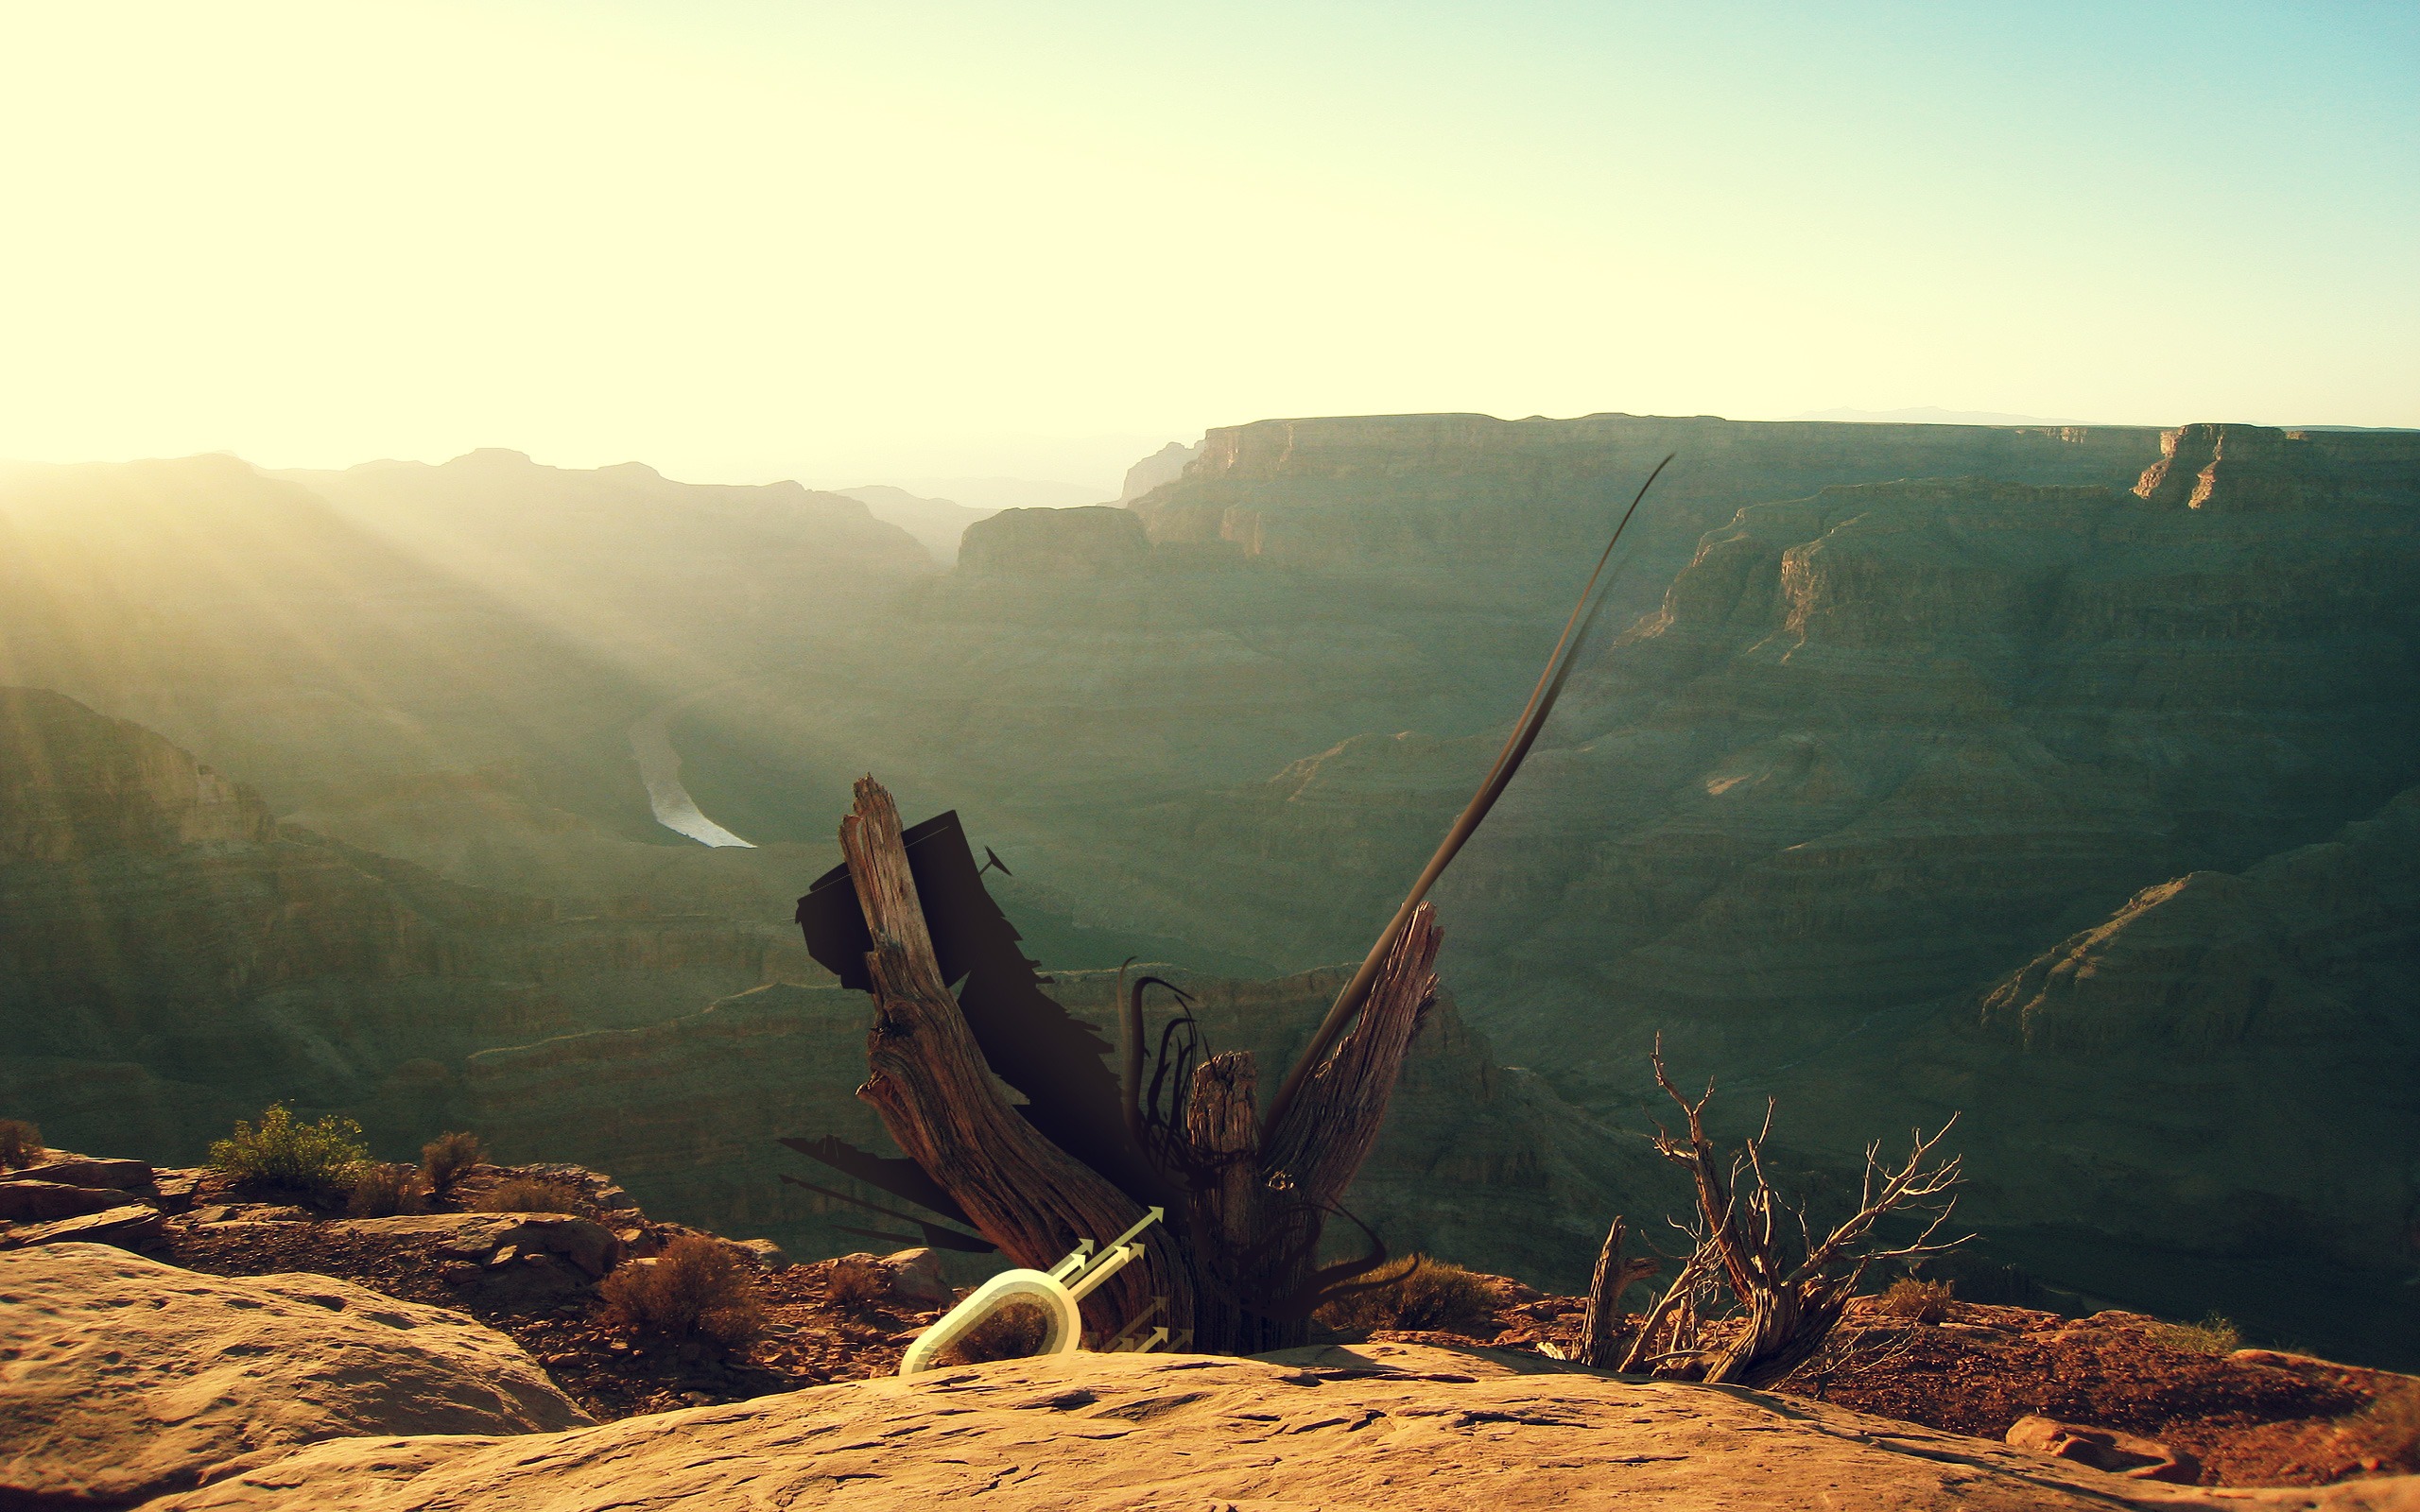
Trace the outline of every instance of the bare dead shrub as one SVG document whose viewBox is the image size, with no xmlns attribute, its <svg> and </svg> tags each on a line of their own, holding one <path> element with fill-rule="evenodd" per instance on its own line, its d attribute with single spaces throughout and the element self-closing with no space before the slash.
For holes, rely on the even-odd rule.
<svg viewBox="0 0 2420 1512">
<path fill-rule="evenodd" d="M 936 1355 L 937 1362 L 943 1365 L 966 1365 L 1030 1357 L 1041 1349 L 1048 1334 L 1048 1317 L 1037 1304 L 1013 1300 L 992 1313 Z"/>
<path fill-rule="evenodd" d="M 825 1294 L 828 1304 L 836 1308 L 854 1311 L 870 1306 L 890 1291 L 891 1279 L 887 1269 L 880 1264 L 861 1260 L 844 1258 L 834 1263 L 825 1281 Z"/>
<path fill-rule="evenodd" d="M 579 1190 L 565 1183 L 523 1177 L 508 1180 L 475 1198 L 470 1205 L 474 1211 L 496 1212 L 533 1212 L 580 1214 L 588 1211 L 587 1199 Z"/>
<path fill-rule="evenodd" d="M 1910 1277 L 1904 1277 L 1894 1281 L 1884 1293 L 1879 1303 L 1880 1310 L 1889 1315 L 1922 1324 L 1939 1323 L 1949 1317 L 1954 1310 L 1954 1284 L 1946 1280 L 1925 1280 Z"/>
<path fill-rule="evenodd" d="M 379 1217 L 428 1211 L 429 1194 L 420 1172 L 407 1165 L 373 1162 L 363 1166 L 354 1184 L 346 1209 L 350 1217 Z"/>
<path fill-rule="evenodd" d="M 475 1134 L 465 1131 L 454 1131 L 441 1134 L 423 1146 L 421 1169 L 429 1188 L 440 1194 L 447 1193 L 460 1176 L 484 1160 L 485 1155 L 481 1141 Z"/>
<path fill-rule="evenodd" d="M 604 1299 L 602 1321 L 635 1337 L 669 1343 L 706 1342 L 731 1350 L 744 1346 L 761 1334 L 767 1314 L 741 1259 L 731 1247 L 706 1236 L 690 1235 L 676 1240 L 658 1257 L 625 1263 L 604 1279 L 599 1287 Z"/>
<path fill-rule="evenodd" d="M 42 1160 L 48 1153 L 38 1127 L 31 1122 L 15 1119 L 0 1119 L 0 1169 L 29 1166 Z"/>
<path fill-rule="evenodd" d="M 1348 1293 L 1323 1305 L 1315 1314 L 1322 1323 L 1341 1332 L 1365 1332 L 1379 1330 L 1435 1332 L 1491 1337 L 1495 1334 L 1496 1297 L 1479 1274 L 1416 1253 L 1372 1273 L 1365 1287 Z"/>
<path fill-rule="evenodd" d="M 1651 1062 L 1658 1084 L 1685 1117 L 1684 1135 L 1658 1130 L 1655 1151 L 1691 1176 L 1697 1200 L 1690 1254 L 1681 1273 L 1635 1333 L 1621 1367 L 1759 1388 L 1777 1384 L 1817 1357 L 1869 1265 L 1943 1253 L 1963 1241 L 1934 1242 L 1953 1210 L 1962 1163 L 1955 1158 L 1935 1161 L 1932 1155 L 1956 1120 L 1928 1136 L 1916 1130 L 1910 1155 L 1896 1166 L 1883 1163 L 1878 1141 L 1868 1145 L 1858 1209 L 1818 1238 L 1803 1207 L 1788 1207 L 1768 1181 L 1763 1157 L 1775 1108 L 1769 1098 L 1763 1126 L 1726 1161 L 1717 1150 L 1703 1123 L 1713 1084 L 1693 1103 L 1674 1087 L 1660 1055 L 1660 1036 Z M 1891 1245 L 1876 1237 L 1876 1226 L 1893 1213 L 1922 1219 L 1920 1231 L 1905 1244 Z M 1702 1342 L 1699 1317 L 1727 1293 L 1729 1323 L 1714 1345 Z"/>
</svg>

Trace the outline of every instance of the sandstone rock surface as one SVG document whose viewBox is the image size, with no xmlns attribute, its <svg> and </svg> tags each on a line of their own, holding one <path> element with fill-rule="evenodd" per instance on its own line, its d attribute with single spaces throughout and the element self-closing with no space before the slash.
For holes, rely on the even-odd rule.
<svg viewBox="0 0 2420 1512">
<path fill-rule="evenodd" d="M 142 1204 L 125 1204 L 43 1222 L 9 1226 L 0 1231 L 0 1250 L 65 1244 L 87 1243 L 127 1249 L 147 1249 L 164 1238 L 165 1221 L 159 1210 Z"/>
<path fill-rule="evenodd" d="M 0 1505 L 116 1506 L 196 1484 L 237 1458 L 337 1436 L 370 1434 L 524 1434 L 569 1428 L 589 1420 L 509 1338 L 453 1313 L 396 1300 L 332 1278 L 298 1274 L 234 1280 L 195 1274 L 94 1245 L 59 1245 L 0 1255 Z"/>
<path fill-rule="evenodd" d="M 153 1168 L 143 1160 L 128 1159 L 96 1159 L 54 1153 L 51 1159 L 0 1174 L 0 1182 L 37 1181 L 86 1189 L 132 1191 L 151 1185 L 154 1177 Z"/>
<path fill-rule="evenodd" d="M 1461 1512 L 1611 1505 L 1665 1508 L 2030 1509 L 2255 1506 L 2406 1512 L 2420 1503 L 2409 1479 L 2300 1492 L 2201 1491 L 2133 1482 L 1981 1440 L 1922 1430 L 1799 1400 L 1586 1373 L 1512 1374 L 1456 1350 L 1398 1349 L 1387 1359 L 1330 1366 L 1196 1356 L 1084 1354 L 843 1384 L 530 1438 L 354 1438 L 317 1445 L 198 1490 L 151 1503 L 151 1511 L 397 1512 L 475 1506 L 495 1512 L 847 1506 L 904 1511 L 962 1501 L 999 1509 L 1259 1508 Z"/>
<path fill-rule="evenodd" d="M 121 1193 L 44 1180 L 0 1180 L 0 1220 L 20 1223 L 37 1223 L 96 1212 L 125 1202 Z"/>
</svg>

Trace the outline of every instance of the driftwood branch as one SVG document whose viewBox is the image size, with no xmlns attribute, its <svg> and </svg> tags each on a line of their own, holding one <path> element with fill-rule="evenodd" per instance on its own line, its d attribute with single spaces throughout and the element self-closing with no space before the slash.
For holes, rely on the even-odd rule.
<svg viewBox="0 0 2420 1512">
<path fill-rule="evenodd" d="M 857 1094 L 874 1108 L 892 1137 L 959 1205 L 975 1228 L 1018 1265 L 1047 1270 L 1084 1238 L 1104 1244 L 1144 1215 L 1140 1205 L 1101 1176 L 1071 1158 L 1019 1116 L 1001 1091 L 940 971 L 904 847 L 897 810 L 890 794 L 870 777 L 856 782 L 855 806 L 840 827 L 841 843 L 874 948 L 867 955 L 877 1014 L 867 1046 L 871 1074 Z M 1171 1316 L 1189 1316 L 1193 1297 L 1188 1264 L 1173 1234 L 1158 1225 L 1145 1231 L 1146 1255 L 1115 1276 L 1084 1303 L 1088 1333 L 1106 1338 L 1160 1297 Z"/>
<path fill-rule="evenodd" d="M 1397 949 L 1431 887 L 1493 810 L 1537 740 L 1580 657 L 1580 651 L 1607 598 L 1598 591 L 1601 579 L 1610 592 L 1606 569 L 1614 551 L 1650 489 L 1674 456 L 1668 455 L 1649 474 L 1617 524 L 1584 586 L 1533 690 L 1497 758 L 1390 921 L 1313 1033 L 1310 1041 L 1280 1087 L 1268 1110 L 1266 1134 L 1272 1146 L 1310 1075 L 1368 1001 Z"/>
</svg>

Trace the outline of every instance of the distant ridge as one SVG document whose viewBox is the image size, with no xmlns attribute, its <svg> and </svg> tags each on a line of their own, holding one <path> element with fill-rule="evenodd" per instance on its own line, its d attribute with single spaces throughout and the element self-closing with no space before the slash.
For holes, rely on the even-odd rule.
<svg viewBox="0 0 2420 1512">
<path fill-rule="evenodd" d="M 1843 407 L 1803 413 L 1787 418 L 1793 421 L 1885 423 L 2049 426 L 2083 425 L 2096 422 L 2008 413 L 1954 411 L 1931 406 L 1877 411 Z"/>
<path fill-rule="evenodd" d="M 972 507 L 948 498 L 924 497 L 890 485 L 869 485 L 832 490 L 863 503 L 876 518 L 900 526 L 925 547 L 940 566 L 951 566 L 957 558 L 960 539 L 968 525 L 997 513 L 997 507 Z"/>
</svg>

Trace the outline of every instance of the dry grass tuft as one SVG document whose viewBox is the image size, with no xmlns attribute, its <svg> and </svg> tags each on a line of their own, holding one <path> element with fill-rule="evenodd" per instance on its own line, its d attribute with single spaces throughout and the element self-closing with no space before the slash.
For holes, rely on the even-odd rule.
<svg viewBox="0 0 2420 1512">
<path fill-rule="evenodd" d="M 474 1199 L 470 1206 L 474 1211 L 494 1212 L 528 1212 L 585 1214 L 590 1204 L 579 1189 L 563 1183 L 525 1177 L 508 1180 Z"/>
<path fill-rule="evenodd" d="M 421 1169 L 430 1189 L 439 1194 L 446 1193 L 462 1174 L 484 1160 L 485 1155 L 481 1142 L 475 1134 L 462 1131 L 445 1132 L 423 1146 Z"/>
<path fill-rule="evenodd" d="M 1894 1281 L 1883 1294 L 1879 1305 L 1882 1312 L 1890 1315 L 1918 1323 L 1929 1324 L 1942 1322 L 1951 1315 L 1955 1308 L 1954 1284 L 1947 1280 L 1923 1280 L 1912 1278 L 1903 1278 Z"/>
<path fill-rule="evenodd" d="M 1048 1334 L 1048 1318 L 1041 1307 L 1029 1302 L 1012 1301 L 991 1314 L 936 1356 L 938 1365 L 967 1365 L 1030 1357 L 1040 1350 Z"/>
<path fill-rule="evenodd" d="M 1388 1264 L 1365 1280 L 1366 1286 L 1322 1305 L 1315 1314 L 1319 1321 L 1341 1332 L 1354 1333 L 1383 1330 L 1436 1332 L 1492 1338 L 1496 1332 L 1497 1297 L 1480 1276 L 1464 1268 L 1416 1254 Z"/>
<path fill-rule="evenodd" d="M 2157 1343 L 2180 1351 L 2212 1355 L 2225 1355 L 2241 1347 L 2240 1333 L 2237 1324 L 2213 1311 L 2198 1323 L 2164 1323 L 2152 1330 L 2151 1336 Z"/>
<path fill-rule="evenodd" d="M 38 1127 L 31 1122 L 15 1119 L 0 1119 L 0 1169 L 20 1168 L 39 1162 L 49 1153 Z"/>
<path fill-rule="evenodd" d="M 658 1258 L 631 1262 L 616 1269 L 599 1284 L 605 1304 L 601 1316 L 607 1324 L 636 1337 L 670 1343 L 705 1342 L 732 1350 L 753 1341 L 762 1332 L 767 1314 L 743 1263 L 730 1247 L 711 1238 L 692 1235 L 676 1240 Z"/>
<path fill-rule="evenodd" d="M 428 1211 L 430 1195 L 420 1172 L 407 1165 L 373 1162 L 363 1167 L 356 1178 L 346 1209 L 350 1217 L 379 1217 Z"/>
<path fill-rule="evenodd" d="M 886 1296 L 890 1291 L 891 1280 L 887 1268 L 873 1263 L 843 1259 L 835 1262 L 825 1282 L 826 1300 L 834 1307 L 853 1311 L 866 1307 Z"/>
</svg>

